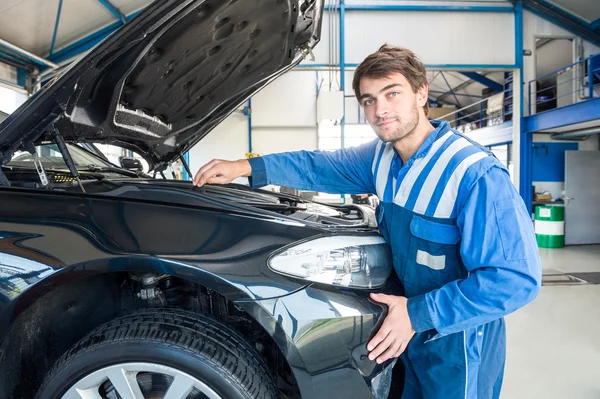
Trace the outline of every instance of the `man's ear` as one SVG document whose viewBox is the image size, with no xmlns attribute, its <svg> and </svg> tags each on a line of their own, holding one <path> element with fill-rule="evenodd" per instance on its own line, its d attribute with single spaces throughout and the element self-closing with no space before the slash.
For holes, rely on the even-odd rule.
<svg viewBox="0 0 600 399">
<path fill-rule="evenodd" d="M 428 100 L 428 85 L 426 82 L 417 92 L 417 106 L 420 107 L 424 107 Z"/>
</svg>

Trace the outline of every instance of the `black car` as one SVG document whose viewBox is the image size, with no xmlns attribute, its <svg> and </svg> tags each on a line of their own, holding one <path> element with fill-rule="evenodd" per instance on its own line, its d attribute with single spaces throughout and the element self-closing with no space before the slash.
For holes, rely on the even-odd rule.
<svg viewBox="0 0 600 399">
<path fill-rule="evenodd" d="M 194 187 L 187 181 L 154 178 L 185 153 L 256 91 L 298 63 L 319 40 L 323 6 L 321 0 L 158 0 L 64 72 L 0 124 L 0 398 L 358 398 L 387 397 L 394 361 L 379 365 L 367 358 L 366 344 L 385 315 L 385 308 L 369 299 L 369 292 L 400 292 L 397 280 L 392 277 L 391 253 L 378 231 L 374 209 L 364 205 L 328 206 L 281 193 L 249 189 L 242 185 Z M 111 143 L 143 155 L 150 166 L 150 174 L 110 163 L 97 150 L 93 143 Z"/>
</svg>

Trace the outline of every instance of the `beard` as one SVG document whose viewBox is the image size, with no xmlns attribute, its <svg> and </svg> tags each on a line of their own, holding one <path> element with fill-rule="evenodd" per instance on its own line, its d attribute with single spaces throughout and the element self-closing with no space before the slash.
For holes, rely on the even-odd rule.
<svg viewBox="0 0 600 399">
<path fill-rule="evenodd" d="M 419 123 L 420 117 L 416 104 L 410 109 L 408 118 L 404 121 L 399 117 L 387 117 L 384 119 L 378 117 L 373 125 L 372 125 L 378 137 L 384 142 L 391 142 L 393 143 L 399 141 L 408 137 L 412 134 Z M 378 125 L 381 123 L 390 120 L 397 120 L 397 127 L 392 130 L 387 130 Z"/>
</svg>

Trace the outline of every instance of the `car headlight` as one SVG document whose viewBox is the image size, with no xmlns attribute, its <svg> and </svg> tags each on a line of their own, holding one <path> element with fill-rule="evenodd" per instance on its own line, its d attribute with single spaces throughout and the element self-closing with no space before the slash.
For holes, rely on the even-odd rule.
<svg viewBox="0 0 600 399">
<path fill-rule="evenodd" d="M 392 271 L 392 259 L 389 247 L 383 238 L 378 236 L 333 236 L 314 239 L 287 248 L 273 255 L 268 262 L 270 268 L 275 272 L 312 281 L 339 286 L 357 288 L 375 288 L 383 285 Z"/>
</svg>

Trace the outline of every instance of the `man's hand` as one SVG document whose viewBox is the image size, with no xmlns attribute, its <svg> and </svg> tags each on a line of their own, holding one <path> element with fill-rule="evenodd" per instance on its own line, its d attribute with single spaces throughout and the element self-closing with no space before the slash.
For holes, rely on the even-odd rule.
<svg viewBox="0 0 600 399">
<path fill-rule="evenodd" d="M 196 174 L 193 182 L 194 186 L 202 186 L 207 183 L 212 184 L 228 184 L 240 176 L 251 176 L 251 168 L 250 164 L 247 160 L 229 161 L 214 159 L 213 160 L 201 167 L 199 171 Z"/>
<path fill-rule="evenodd" d="M 415 332 L 409 317 L 407 307 L 407 298 L 400 296 L 396 296 L 381 294 L 371 294 L 371 298 L 376 301 L 388 305 L 388 313 L 378 332 L 368 344 L 367 349 L 369 352 L 369 360 L 375 360 L 376 358 L 377 363 L 382 363 L 388 359 L 400 356 L 404 351 Z"/>
</svg>

